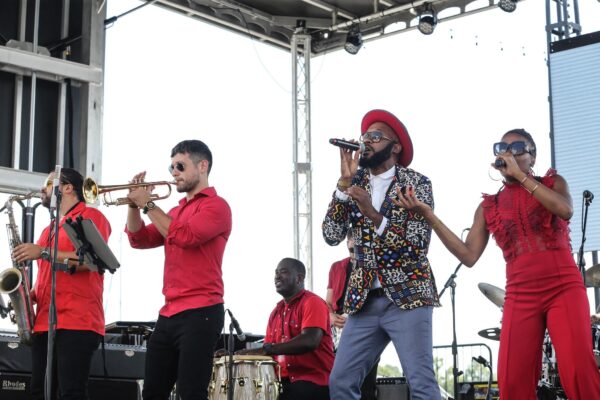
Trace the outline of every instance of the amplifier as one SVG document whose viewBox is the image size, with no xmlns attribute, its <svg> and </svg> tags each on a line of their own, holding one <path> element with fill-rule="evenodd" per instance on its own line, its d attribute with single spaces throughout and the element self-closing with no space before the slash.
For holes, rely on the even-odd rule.
<svg viewBox="0 0 600 400">
<path fill-rule="evenodd" d="M 104 400 L 108 399 L 115 400 L 141 400 L 141 391 L 140 384 L 137 380 L 107 379 L 95 378 L 91 377 L 88 386 L 89 396 L 89 400 Z M 8 373 L 0 372 L 0 399 L 5 400 L 30 400 L 30 374 Z"/>
<path fill-rule="evenodd" d="M 143 379 L 146 350 L 146 346 L 141 346 L 121 344 L 105 343 L 105 351 L 107 376 L 111 378 L 130 379 Z M 0 372 L 22 373 L 31 374 L 31 351 L 30 347 L 20 344 L 17 336 L 4 333 L 0 333 Z M 102 350 L 101 345 L 94 354 L 90 372 L 90 376 L 100 377 L 104 378 L 104 372 Z"/>
<path fill-rule="evenodd" d="M 390 377 L 388 378 L 377 378 L 376 382 L 377 394 L 377 400 L 410 400 L 410 393 L 407 381 L 405 377 Z"/>
</svg>

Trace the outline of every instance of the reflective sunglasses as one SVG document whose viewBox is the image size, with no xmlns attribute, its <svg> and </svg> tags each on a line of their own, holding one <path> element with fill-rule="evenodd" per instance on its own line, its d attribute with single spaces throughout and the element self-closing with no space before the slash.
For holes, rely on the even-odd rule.
<svg viewBox="0 0 600 400">
<path fill-rule="evenodd" d="M 376 130 L 377 131 L 365 132 L 365 133 L 361 135 L 360 140 L 362 142 L 366 142 L 364 141 L 369 140 L 374 143 L 377 143 L 384 139 L 391 141 L 395 141 L 385 136 L 384 136 L 383 132 Z"/>
<path fill-rule="evenodd" d="M 47 192 L 51 192 L 53 187 L 53 179 L 47 179 L 45 182 L 44 187 L 46 188 Z M 70 184 L 70 182 L 59 180 L 59 184 L 65 185 Z"/>
<path fill-rule="evenodd" d="M 185 170 L 185 166 L 184 164 L 180 162 L 176 162 L 174 165 L 171 165 L 168 167 L 169 173 L 170 171 L 171 175 L 176 168 L 179 172 L 183 172 Z"/>
<path fill-rule="evenodd" d="M 509 152 L 514 156 L 521 155 L 527 153 L 532 154 L 533 147 L 532 149 L 523 141 L 516 141 L 509 144 L 504 142 L 498 142 L 493 145 L 493 151 L 495 156 Z"/>
</svg>

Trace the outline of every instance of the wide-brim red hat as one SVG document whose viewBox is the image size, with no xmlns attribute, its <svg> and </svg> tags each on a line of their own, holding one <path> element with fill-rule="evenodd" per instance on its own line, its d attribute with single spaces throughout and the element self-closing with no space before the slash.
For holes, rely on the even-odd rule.
<svg viewBox="0 0 600 400">
<path fill-rule="evenodd" d="M 380 122 L 384 123 L 392 129 L 398 138 L 401 145 L 402 149 L 398 157 L 398 163 L 404 167 L 407 167 L 412 162 L 413 156 L 413 147 L 411 139 L 405 126 L 398 118 L 391 113 L 387 111 L 379 109 L 375 109 L 366 113 L 362 120 L 361 127 L 361 133 L 365 133 L 367 130 L 373 123 Z"/>
</svg>

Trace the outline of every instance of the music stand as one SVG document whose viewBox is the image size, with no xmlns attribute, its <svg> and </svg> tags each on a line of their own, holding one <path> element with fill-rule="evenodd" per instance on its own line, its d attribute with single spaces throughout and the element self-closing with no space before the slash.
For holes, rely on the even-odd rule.
<svg viewBox="0 0 600 400">
<path fill-rule="evenodd" d="M 63 227 L 69 238 L 76 249 L 80 264 L 85 263 L 90 271 L 96 271 L 102 275 L 106 270 L 113 274 L 120 265 L 120 264 L 97 229 L 94 223 L 89 219 L 84 219 L 79 215 L 74 222 L 71 218 L 67 219 Z"/>
</svg>

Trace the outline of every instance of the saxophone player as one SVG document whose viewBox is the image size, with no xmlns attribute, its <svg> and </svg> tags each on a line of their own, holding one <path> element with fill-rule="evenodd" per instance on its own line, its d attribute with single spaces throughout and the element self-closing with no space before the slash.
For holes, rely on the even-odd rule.
<svg viewBox="0 0 600 400">
<path fill-rule="evenodd" d="M 55 361 L 53 381 L 53 397 L 58 394 L 59 399 L 80 400 L 88 399 L 87 386 L 92 357 L 104 334 L 103 289 L 103 275 L 89 270 L 85 265 L 78 264 L 74 248 L 62 226 L 68 217 L 74 219 L 79 216 L 92 220 L 106 242 L 111 232 L 110 223 L 100 211 L 86 206 L 83 195 L 83 176 L 74 169 L 62 168 L 59 180 L 59 189 L 62 195 L 62 199 L 56 220 L 59 224 L 57 261 L 70 259 L 69 264 L 76 267 L 76 273 L 56 272 L 56 304 L 57 320 L 55 342 Z M 48 336 L 48 317 L 51 283 L 51 264 L 55 243 L 53 223 L 44 229 L 36 243 L 26 243 L 16 246 L 13 251 L 13 258 L 18 262 L 38 260 L 38 273 L 31 295 L 32 301 L 37 304 L 33 331 L 31 396 L 32 400 L 43 400 Z M 51 172 L 42 191 L 42 205 L 49 208 L 55 172 Z"/>
</svg>

